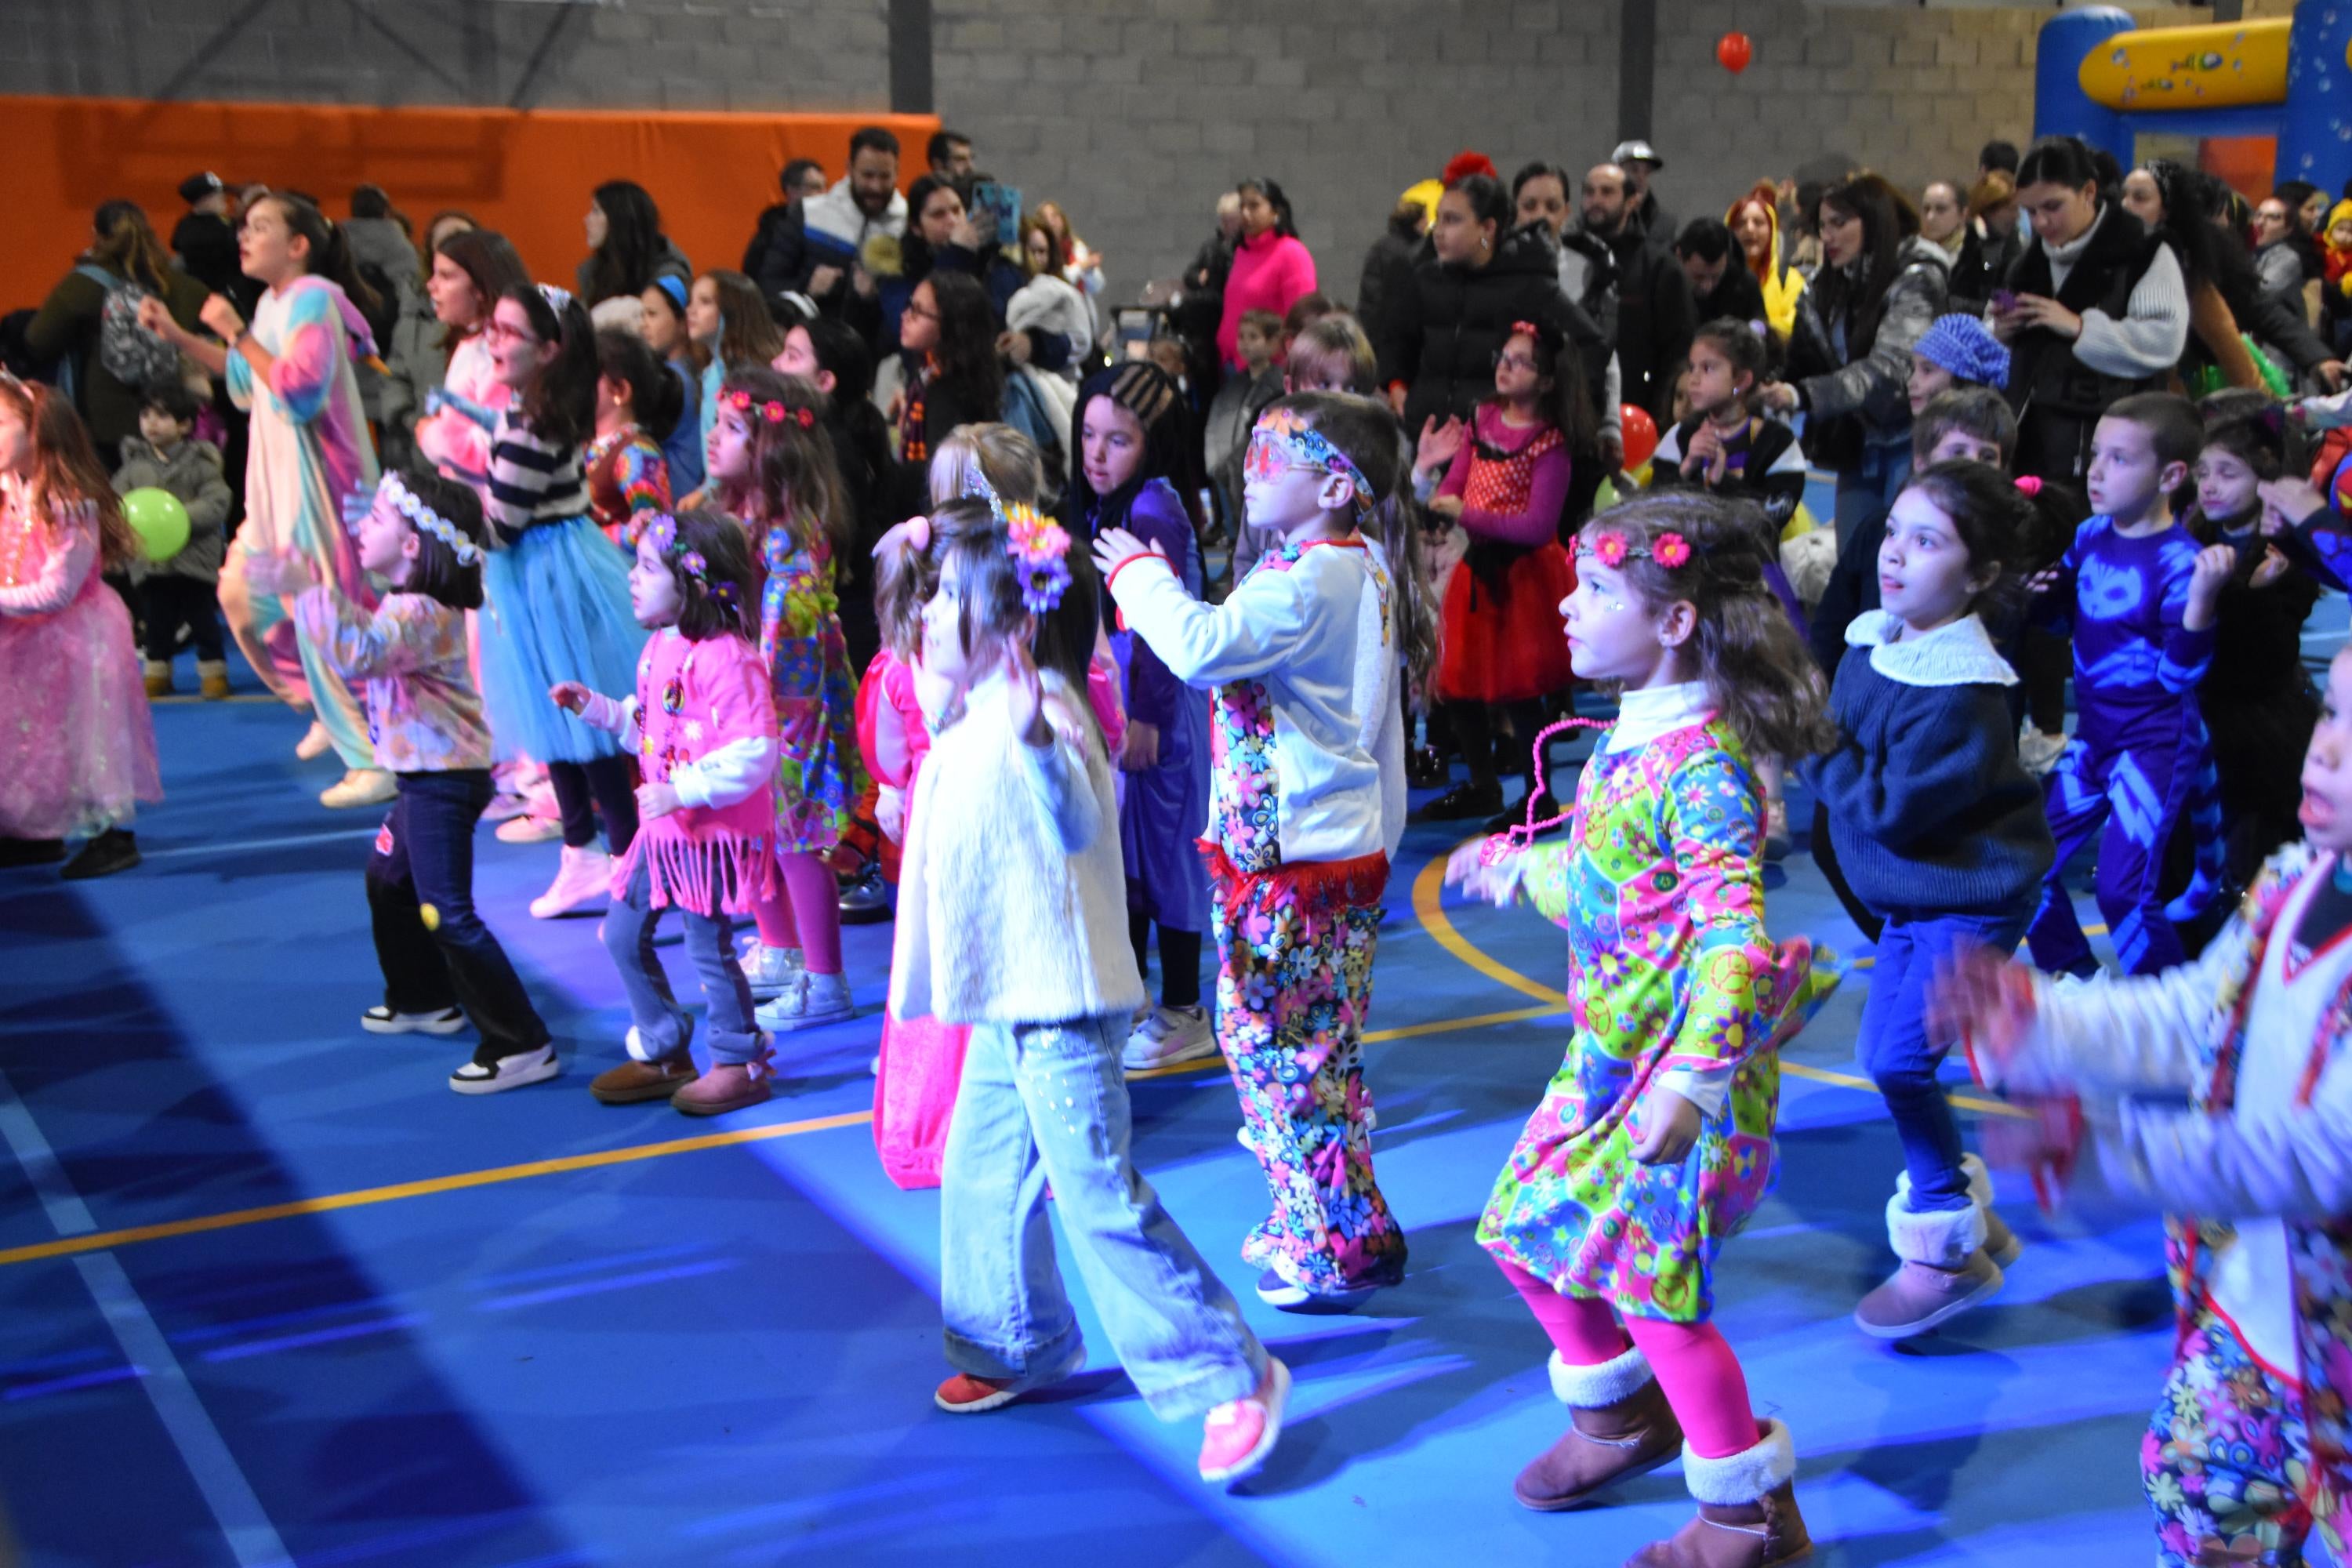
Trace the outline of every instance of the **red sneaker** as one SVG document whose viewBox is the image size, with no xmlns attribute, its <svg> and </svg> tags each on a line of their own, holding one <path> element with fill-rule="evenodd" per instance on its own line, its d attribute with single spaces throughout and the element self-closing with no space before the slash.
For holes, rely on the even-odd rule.
<svg viewBox="0 0 2352 1568">
<path fill-rule="evenodd" d="M 1213 1484 L 1238 1482 L 1258 1472 L 1278 1440 L 1291 1378 L 1284 1363 L 1269 1355 L 1266 1372 L 1258 1390 L 1249 1396 L 1215 1406 L 1206 1415 L 1199 1469 L 1202 1480 Z"/>
<path fill-rule="evenodd" d="M 1024 1390 L 1019 1380 L 987 1379 L 960 1373 L 942 1383 L 935 1393 L 935 1403 L 940 1410 L 952 1414 L 976 1414 L 996 1409 L 1019 1398 Z"/>
</svg>

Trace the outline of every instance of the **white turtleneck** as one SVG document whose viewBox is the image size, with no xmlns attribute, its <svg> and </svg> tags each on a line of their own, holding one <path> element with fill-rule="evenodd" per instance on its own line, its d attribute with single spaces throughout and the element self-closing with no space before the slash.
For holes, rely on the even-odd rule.
<svg viewBox="0 0 2352 1568">
<path fill-rule="evenodd" d="M 2189 326 L 2189 303 L 2185 280 L 2170 245 L 2160 245 L 2130 295 L 2125 318 L 2119 321 L 2095 308 L 2081 312 L 2082 330 L 2074 346 L 2074 357 L 2088 368 L 2106 375 L 2137 379 L 2166 374 L 2178 364 L 2187 346 Z M 2106 221 L 2111 208 L 2103 205 L 2095 220 L 2076 239 L 2061 246 L 2041 241 L 2050 265 L 2053 295 L 2060 290 Z"/>
</svg>

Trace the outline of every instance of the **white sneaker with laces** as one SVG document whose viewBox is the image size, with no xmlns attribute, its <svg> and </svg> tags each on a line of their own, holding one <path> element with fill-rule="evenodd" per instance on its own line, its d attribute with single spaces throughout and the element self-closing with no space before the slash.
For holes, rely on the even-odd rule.
<svg viewBox="0 0 2352 1568">
<path fill-rule="evenodd" d="M 803 973 L 795 983 L 789 984 L 771 1001 L 756 1008 L 755 1019 L 761 1027 L 780 1034 L 824 1026 L 856 1017 L 857 1011 L 844 975 Z"/>
<path fill-rule="evenodd" d="M 477 1060 L 469 1060 L 452 1074 L 448 1084 L 455 1092 L 469 1095 L 486 1095 L 545 1081 L 561 1074 L 562 1065 L 551 1044 L 534 1050 L 499 1058 L 494 1066 L 487 1066 Z"/>
<path fill-rule="evenodd" d="M 2019 760 L 2029 773 L 2036 777 L 2045 777 L 2055 766 L 2069 744 L 2068 737 L 2062 733 L 2053 734 L 2037 730 L 2028 721 L 2021 737 L 2018 749 Z"/>
<path fill-rule="evenodd" d="M 1215 1057 L 1219 1050 L 1206 1007 L 1197 1005 L 1187 1007 L 1157 1006 L 1143 1017 L 1131 1034 L 1122 1052 L 1122 1066 L 1129 1070 L 1143 1070 L 1171 1067 Z"/>
<path fill-rule="evenodd" d="M 397 793 L 396 780 L 389 771 L 376 768 L 350 769 L 341 780 L 323 791 L 319 797 L 321 805 L 331 809 L 361 807 L 385 803 L 394 799 Z"/>
<path fill-rule="evenodd" d="M 744 943 L 739 961 L 755 1002 L 771 1000 L 797 985 L 805 973 L 803 949 L 769 947 L 753 935 Z"/>
<path fill-rule="evenodd" d="M 553 919 L 572 911 L 608 904 L 613 867 L 609 855 L 593 845 L 577 847 L 564 846 L 558 871 L 547 892 L 531 901 L 529 911 L 537 919 Z"/>
<path fill-rule="evenodd" d="M 529 803 L 518 795 L 503 792 L 496 795 L 482 814 L 480 820 L 495 826 L 529 813 Z"/>
</svg>

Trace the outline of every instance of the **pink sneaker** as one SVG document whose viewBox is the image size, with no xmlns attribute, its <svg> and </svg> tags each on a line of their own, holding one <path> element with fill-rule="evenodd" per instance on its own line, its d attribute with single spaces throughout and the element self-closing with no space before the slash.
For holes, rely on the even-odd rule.
<svg viewBox="0 0 2352 1568">
<path fill-rule="evenodd" d="M 1237 1482 L 1257 1473 L 1278 1441 L 1291 1379 L 1285 1363 L 1269 1355 L 1265 1375 L 1258 1390 L 1247 1397 L 1217 1405 L 1206 1415 L 1199 1469 L 1202 1480 L 1213 1484 Z"/>
<path fill-rule="evenodd" d="M 530 902 L 530 912 L 538 919 L 552 919 L 578 910 L 604 906 L 609 902 L 613 864 L 607 853 L 593 845 L 576 848 L 566 845 L 562 851 L 559 871 L 546 893 Z"/>
</svg>

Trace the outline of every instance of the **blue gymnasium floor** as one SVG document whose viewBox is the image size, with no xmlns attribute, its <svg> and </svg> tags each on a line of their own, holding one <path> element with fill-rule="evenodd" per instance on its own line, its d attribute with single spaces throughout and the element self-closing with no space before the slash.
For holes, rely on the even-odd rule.
<svg viewBox="0 0 2352 1568">
<path fill-rule="evenodd" d="M 295 718 L 254 700 L 157 708 L 169 801 L 142 820 L 142 869 L 74 887 L 40 869 L 0 876 L 0 1491 L 27 1563 L 59 1568 L 425 1563 L 444 1568 L 818 1562 L 1348 1565 L 1486 1561 L 1610 1564 L 1676 1527 L 1691 1506 L 1670 1468 L 1600 1510 L 1538 1517 L 1512 1503 L 1509 1478 L 1560 1429 L 1537 1330 L 1469 1234 L 1487 1185 L 1561 1050 L 1559 933 L 1538 918 L 1437 898 L 1446 831 L 1416 827 L 1406 841 L 1380 952 L 1370 1059 L 1382 1185 L 1411 1232 L 1411 1276 L 1363 1317 L 1300 1320 L 1260 1306 L 1234 1249 L 1265 1202 L 1223 1077 L 1202 1071 L 1136 1084 L 1137 1158 L 1298 1379 L 1285 1441 L 1266 1474 L 1237 1495 L 1207 1489 L 1192 1474 L 1198 1426 L 1155 1423 L 1104 1352 L 1065 1392 L 979 1419 L 938 1415 L 937 1194 L 898 1193 L 881 1175 L 865 1123 L 889 927 L 847 933 L 863 1018 L 787 1044 L 783 1094 L 716 1124 L 593 1102 L 585 1080 L 618 1058 L 625 1011 L 589 918 L 536 923 L 522 910 L 551 872 L 553 848 L 482 842 L 478 892 L 561 1038 L 571 1066 L 553 1085 L 468 1100 L 442 1085 L 469 1041 L 362 1035 L 354 1016 L 379 995 L 359 877 L 374 818 L 316 806 L 330 765 L 294 763 Z M 1762 1407 L 1785 1415 L 1800 1445 L 1803 1503 L 1828 1564 L 2104 1565 L 2151 1560 L 2136 1453 L 2170 1348 L 2156 1223 L 2098 1231 L 2006 1205 L 2029 1247 L 1999 1301 L 1934 1338 L 1890 1350 L 1855 1333 L 1846 1313 L 1886 1266 L 1881 1210 L 1899 1159 L 1882 1106 L 1849 1063 L 1865 968 L 1788 1052 L 1780 1186 L 1720 1269 L 1720 1311 Z M 1867 955 L 1801 855 L 1769 897 L 1769 924 Z"/>
</svg>

